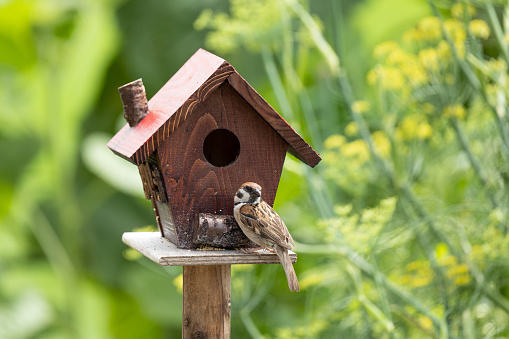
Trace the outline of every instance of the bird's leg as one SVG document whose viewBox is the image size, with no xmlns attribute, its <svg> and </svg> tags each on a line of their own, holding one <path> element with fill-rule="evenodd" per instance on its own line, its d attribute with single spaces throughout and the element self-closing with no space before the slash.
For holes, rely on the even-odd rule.
<svg viewBox="0 0 509 339">
<path fill-rule="evenodd" d="M 252 253 L 259 255 L 257 256 L 261 256 L 261 255 L 258 251 L 261 249 L 265 249 L 262 247 L 254 247 L 256 248 L 244 249 L 246 248 L 241 248 L 240 251 L 245 254 L 254 254 Z"/>
</svg>

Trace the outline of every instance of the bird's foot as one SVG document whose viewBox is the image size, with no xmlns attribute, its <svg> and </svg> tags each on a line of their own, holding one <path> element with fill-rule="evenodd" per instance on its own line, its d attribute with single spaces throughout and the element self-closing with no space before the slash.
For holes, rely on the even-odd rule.
<svg viewBox="0 0 509 339">
<path fill-rule="evenodd" d="M 261 247 L 256 247 L 254 248 L 247 249 L 245 248 L 240 249 L 241 252 L 245 254 L 254 254 L 252 253 L 259 255 L 257 256 L 261 256 L 261 255 L 258 251 L 265 248 Z"/>
</svg>

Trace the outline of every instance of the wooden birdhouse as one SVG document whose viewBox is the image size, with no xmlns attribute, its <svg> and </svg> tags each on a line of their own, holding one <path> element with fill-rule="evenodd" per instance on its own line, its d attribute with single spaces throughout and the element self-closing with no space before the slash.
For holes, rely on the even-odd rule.
<svg viewBox="0 0 509 339">
<path fill-rule="evenodd" d="M 250 246 L 233 217 L 233 197 L 240 185 L 247 181 L 257 182 L 263 189 L 263 200 L 273 205 L 286 153 L 290 153 L 313 168 L 322 159 L 294 130 L 235 70 L 228 62 L 200 48 L 147 103 L 144 86 L 139 80 L 119 88 L 124 106 L 124 115 L 128 123 L 109 141 L 108 146 L 113 152 L 138 166 L 146 197 L 152 201 L 157 223 L 162 235 L 180 248 L 196 248 L 204 244 L 226 248 Z"/>
</svg>

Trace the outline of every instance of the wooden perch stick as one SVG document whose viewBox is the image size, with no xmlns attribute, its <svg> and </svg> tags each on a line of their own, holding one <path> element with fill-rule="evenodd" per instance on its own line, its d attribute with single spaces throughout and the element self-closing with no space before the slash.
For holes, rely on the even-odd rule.
<svg viewBox="0 0 509 339">
<path fill-rule="evenodd" d="M 146 96 L 145 89 L 141 78 L 118 88 L 123 105 L 124 113 L 124 117 L 128 123 L 130 127 L 136 126 L 149 112 L 148 108 L 148 104 Z"/>
</svg>

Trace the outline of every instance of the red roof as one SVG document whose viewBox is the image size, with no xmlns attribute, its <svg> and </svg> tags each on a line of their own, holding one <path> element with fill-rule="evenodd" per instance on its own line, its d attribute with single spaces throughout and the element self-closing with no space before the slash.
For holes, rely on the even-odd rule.
<svg viewBox="0 0 509 339">
<path fill-rule="evenodd" d="M 108 142 L 107 146 L 118 155 L 139 166 L 159 145 L 166 138 L 181 124 L 197 105 L 204 101 L 213 90 L 226 81 L 254 108 L 289 145 L 288 152 L 313 168 L 322 159 L 300 136 L 235 70 L 228 62 L 200 48 L 148 102 L 149 112 L 136 126 L 132 127 L 127 124 Z"/>
</svg>

